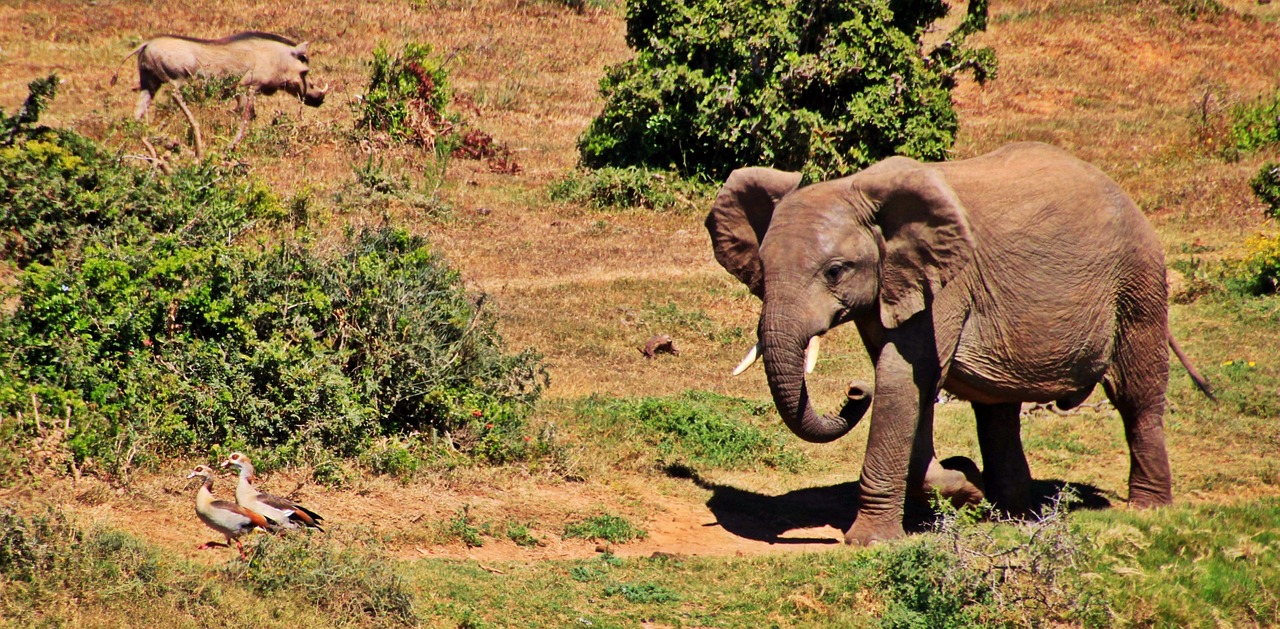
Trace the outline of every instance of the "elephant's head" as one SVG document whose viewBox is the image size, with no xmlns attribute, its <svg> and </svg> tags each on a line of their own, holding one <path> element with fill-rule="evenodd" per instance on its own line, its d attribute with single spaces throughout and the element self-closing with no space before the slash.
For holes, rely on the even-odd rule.
<svg viewBox="0 0 1280 629">
<path fill-rule="evenodd" d="M 859 320 L 889 331 L 929 308 L 933 298 L 972 258 L 973 242 L 965 209 L 940 172 L 907 158 L 891 158 L 855 175 L 799 188 L 800 175 L 766 168 L 745 168 L 734 171 L 718 194 L 706 222 L 718 262 L 764 301 L 758 331 L 766 373 L 775 404 L 788 427 L 800 438 L 815 442 L 828 442 L 846 434 L 868 406 L 847 404 L 838 415 L 817 416 L 809 402 L 805 380 L 805 349 L 811 339 L 846 321 Z"/>
</svg>

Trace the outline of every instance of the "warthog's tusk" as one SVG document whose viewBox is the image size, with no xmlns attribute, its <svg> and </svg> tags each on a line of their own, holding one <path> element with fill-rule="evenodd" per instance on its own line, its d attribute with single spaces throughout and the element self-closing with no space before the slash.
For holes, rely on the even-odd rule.
<svg viewBox="0 0 1280 629">
<path fill-rule="evenodd" d="M 813 336 L 810 340 L 806 349 L 806 353 L 805 374 L 812 373 L 817 363 L 819 355 L 819 346 L 820 336 Z"/>
<path fill-rule="evenodd" d="M 323 94 L 327 94 L 330 88 L 330 84 L 326 83 L 324 87 L 319 90 Z"/>
<path fill-rule="evenodd" d="M 762 348 L 762 344 L 758 342 L 750 348 L 746 355 L 732 373 L 733 377 L 739 375 L 749 368 L 759 357 L 760 352 Z"/>
</svg>

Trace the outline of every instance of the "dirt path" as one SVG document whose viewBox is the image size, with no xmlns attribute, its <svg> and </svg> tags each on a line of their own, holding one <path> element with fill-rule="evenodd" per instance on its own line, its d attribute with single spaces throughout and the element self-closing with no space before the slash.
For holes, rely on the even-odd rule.
<svg viewBox="0 0 1280 629">
<path fill-rule="evenodd" d="M 651 556 L 657 553 L 681 556 L 749 556 L 769 553 L 819 550 L 839 543 L 842 533 L 830 506 L 812 502 L 838 500 L 847 487 L 816 488 L 773 497 L 724 485 L 708 485 L 709 489 L 665 483 L 638 476 L 611 479 L 609 483 L 568 483 L 510 476 L 509 469 L 488 478 L 446 482 L 436 478 L 405 486 L 382 478 L 359 482 L 356 486 L 339 490 L 298 483 L 281 475 L 266 480 L 267 490 L 287 494 L 325 516 L 326 535 L 346 545 L 376 538 L 394 556 L 404 559 L 433 558 L 470 559 L 484 563 L 588 558 L 606 550 L 621 556 Z M 42 513 L 46 504 L 58 504 L 86 527 L 103 526 L 122 530 L 180 556 L 211 564 L 225 561 L 231 550 L 199 551 L 197 546 L 207 541 L 222 541 L 195 518 L 192 502 L 195 490 L 179 473 L 138 479 L 129 491 L 114 489 L 90 477 L 76 484 L 61 478 L 0 492 L 0 502 L 24 513 Z M 621 544 L 562 538 L 565 523 L 602 512 L 619 513 L 645 530 L 645 539 Z M 481 547 L 470 548 L 441 530 L 463 513 L 475 527 L 488 532 Z M 536 546 L 520 546 L 505 537 L 506 523 L 524 523 L 540 543 Z M 234 476 L 216 481 L 214 495 L 229 499 L 233 492 Z M 806 511 L 799 521 L 788 511 Z"/>
</svg>

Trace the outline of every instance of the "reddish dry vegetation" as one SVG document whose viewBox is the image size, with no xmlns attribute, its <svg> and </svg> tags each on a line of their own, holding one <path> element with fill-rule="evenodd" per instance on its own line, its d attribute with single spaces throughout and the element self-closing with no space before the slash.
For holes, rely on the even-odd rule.
<svg viewBox="0 0 1280 629">
<path fill-rule="evenodd" d="M 139 1 L 101 3 L 37 0 L 0 6 L 0 105 L 9 111 L 21 101 L 27 81 L 55 70 L 67 81 L 46 122 L 70 126 L 133 154 L 143 149 L 125 125 L 135 94 L 108 82 L 124 54 L 145 38 L 163 31 L 213 37 L 248 29 L 270 30 L 311 42 L 313 78 L 334 85 L 328 103 L 314 111 L 280 98 L 259 100 L 259 127 L 283 114 L 295 121 L 281 151 L 247 155 L 252 171 L 286 196 L 305 187 L 320 193 L 336 190 L 373 148 L 350 144 L 351 107 L 367 81 L 365 64 L 377 42 L 425 41 L 450 60 L 446 67 L 481 131 L 467 132 L 442 189 L 456 219 L 436 224 L 392 207 L 392 218 L 429 235 L 473 285 L 496 295 L 509 345 L 536 347 L 548 356 L 552 401 L 599 392 L 614 395 L 666 395 L 693 388 L 762 399 L 766 390 L 759 370 L 731 381 L 727 374 L 750 341 L 731 347 L 699 335 L 652 329 L 642 319 L 646 305 L 670 302 L 704 313 L 719 326 L 754 329 L 755 305 L 713 261 L 699 215 L 594 212 L 545 202 L 545 186 L 576 165 L 575 139 L 601 105 L 595 89 L 605 66 L 628 57 L 618 12 L 576 12 L 558 4 L 518 1 L 287 4 L 248 0 L 157 6 Z M 978 42 L 996 48 L 1000 77 L 983 87 L 963 82 L 954 95 L 962 126 L 955 156 L 974 156 L 1011 140 L 1054 142 L 1101 167 L 1125 187 L 1158 227 L 1171 255 L 1192 241 L 1229 255 L 1263 220 L 1246 182 L 1262 158 L 1228 162 L 1219 157 L 1229 107 L 1275 89 L 1280 72 L 1280 3 L 1232 2 L 1229 14 L 1192 22 L 1158 0 L 1103 4 L 1081 0 L 1014 0 L 993 5 L 991 26 Z M 707 504 L 711 493 L 681 480 L 664 478 L 642 460 L 600 461 L 591 437 L 568 426 L 564 437 L 582 481 L 566 481 L 561 471 L 536 466 L 429 473 L 406 486 L 386 478 L 362 478 L 346 489 L 329 489 L 304 482 L 307 470 L 289 470 L 265 481 L 269 490 L 302 498 L 336 526 L 382 533 L 400 556 L 448 556 L 486 559 L 568 557 L 593 553 L 595 543 L 559 539 L 565 522 L 603 510 L 628 516 L 648 530 L 649 539 L 616 548 L 622 553 L 750 553 L 819 548 L 839 538 L 838 516 L 781 526 L 766 520 L 796 506 L 785 502 L 759 523 L 724 522 Z M 127 490 L 86 479 L 38 477 L 0 495 L 0 502 L 32 507 L 50 499 L 187 556 L 211 534 L 194 517 L 186 462 L 174 462 L 161 471 L 136 477 Z M 835 488 L 856 478 L 863 437 L 854 435 L 833 450 L 800 445 L 822 471 L 801 477 L 766 471 L 717 474 L 719 483 L 752 489 L 762 503 L 813 487 Z M 528 523 L 545 545 L 528 549 L 497 538 L 477 549 L 439 541 L 434 528 L 467 506 L 479 521 Z M 1170 441 L 1177 484 L 1186 486 L 1232 465 L 1249 446 L 1183 434 Z M 1034 474 L 1056 473 L 1121 497 L 1128 462 L 1105 436 L 1087 443 L 1104 453 L 1079 466 L 1030 457 Z M 855 334 L 837 332 L 825 347 L 830 359 L 810 381 L 819 400 L 837 399 L 846 378 L 866 369 Z M 1243 478 L 1184 498 L 1219 502 L 1275 490 Z M 1196 330 L 1212 324 L 1174 309 L 1189 352 L 1214 361 L 1221 351 L 1197 342 Z M 672 333 L 682 355 L 645 361 L 635 350 L 657 331 Z M 185 124 L 172 108 L 152 114 L 150 132 L 182 143 Z M 329 226 L 382 220 L 380 208 L 335 215 Z M 971 444 L 972 425 L 959 421 L 958 437 L 940 436 Z M 233 485 L 230 476 L 214 485 L 215 495 L 230 497 Z M 412 169 L 417 153 L 387 153 Z M 215 103 L 196 114 L 230 119 Z M 769 541 L 779 529 L 799 543 Z"/>
</svg>

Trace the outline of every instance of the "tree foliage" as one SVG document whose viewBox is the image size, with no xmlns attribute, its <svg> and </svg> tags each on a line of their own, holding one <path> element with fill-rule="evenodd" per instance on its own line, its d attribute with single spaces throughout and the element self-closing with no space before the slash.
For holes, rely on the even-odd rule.
<svg viewBox="0 0 1280 629">
<path fill-rule="evenodd" d="M 821 177 L 848 173 L 889 155 L 902 154 L 927 159 L 941 159 L 953 143 L 958 122 L 949 97 L 956 73 L 970 68 L 980 82 L 996 71 L 993 52 L 966 46 L 967 36 L 986 27 L 986 1 L 973 0 L 961 25 L 927 55 L 921 52 L 924 30 L 948 12 L 943 0 L 631 0 L 627 14 L 627 41 L 637 57 L 610 68 L 599 86 L 607 104 L 578 142 L 585 166 L 673 168 L 687 176 L 701 174 L 718 180 L 742 165 L 770 165 Z"/>
</svg>

